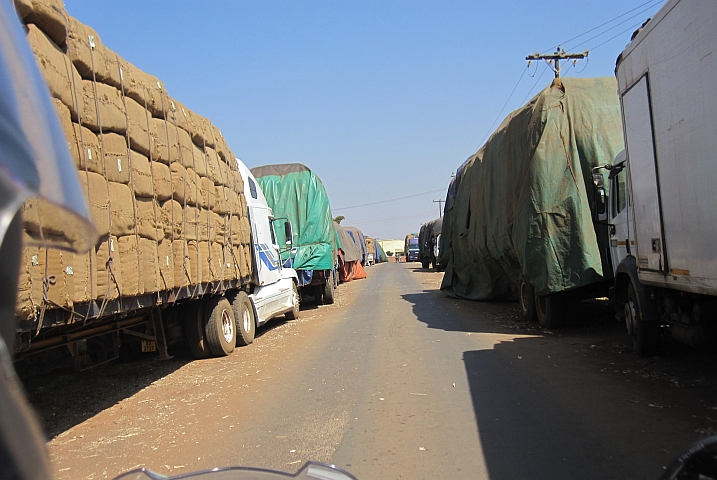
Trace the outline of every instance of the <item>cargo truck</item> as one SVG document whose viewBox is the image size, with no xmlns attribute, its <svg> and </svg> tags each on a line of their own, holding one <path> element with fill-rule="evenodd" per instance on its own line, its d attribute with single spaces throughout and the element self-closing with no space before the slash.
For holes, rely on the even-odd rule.
<svg viewBox="0 0 717 480">
<path fill-rule="evenodd" d="M 50 239 L 65 236 L 62 225 L 46 214 L 44 205 L 32 199 L 23 206 L 24 237 L 16 312 L 15 358 L 35 369 L 71 361 L 78 370 L 117 358 L 122 350 L 142 352 L 159 351 L 160 358 L 168 358 L 170 344 L 185 342 L 197 358 L 226 355 L 239 345 L 253 342 L 255 327 L 280 314 L 295 318 L 299 310 L 296 273 L 280 263 L 280 249 L 290 249 L 290 244 L 277 245 L 275 227 L 291 241 L 292 225 L 285 219 L 275 219 L 249 170 L 234 156 L 216 127 L 169 96 L 158 78 L 141 71 L 105 46 L 95 31 L 66 14 L 61 4 L 53 4 L 52 15 L 37 1 L 23 11 L 28 39 L 48 87 L 100 239 L 86 255 L 33 246 L 37 238 Z M 51 361 L 43 364 L 35 354 L 44 352 Z"/>
<path fill-rule="evenodd" d="M 613 276 L 609 258 L 609 239 L 607 226 L 594 211 L 593 168 L 611 162 L 624 147 L 616 80 L 609 78 L 558 78 L 524 106 L 510 114 L 482 148 L 462 165 L 448 192 L 443 220 L 440 257 L 446 266 L 441 288 L 450 295 L 477 300 L 519 299 L 524 317 L 529 320 L 537 319 L 544 328 L 555 328 L 563 325 L 569 316 L 570 306 L 582 299 L 606 296 Z"/>
<path fill-rule="evenodd" d="M 440 240 L 443 221 L 443 217 L 422 224 L 419 234 L 419 261 L 424 269 L 431 267 L 436 268 L 438 259 L 440 254 Z"/>
<path fill-rule="evenodd" d="M 406 235 L 404 242 L 404 250 L 405 260 L 409 262 L 419 261 L 419 239 L 417 233 L 411 233 Z"/>
<path fill-rule="evenodd" d="M 299 163 L 270 165 L 255 167 L 251 170 L 263 190 L 269 205 L 275 214 L 289 219 L 295 229 L 292 249 L 283 251 L 282 258 L 285 263 L 296 270 L 299 278 L 299 289 L 308 295 L 313 296 L 318 304 L 334 304 L 334 290 L 339 282 L 336 237 L 328 195 L 319 177 L 309 168 Z"/>
<path fill-rule="evenodd" d="M 624 320 L 635 351 L 642 356 L 656 353 L 665 334 L 691 346 L 714 345 L 717 315 L 717 195 L 714 184 L 717 179 L 717 98 L 715 87 L 717 60 L 713 52 L 717 49 L 717 4 L 698 0 L 669 0 L 634 37 L 618 58 L 616 72 L 622 111 L 625 149 L 617 158 L 612 168 L 596 169 L 594 184 L 599 192 L 606 183 L 612 193 L 600 209 L 607 214 L 610 232 L 610 248 L 615 271 L 614 290 L 611 295 L 619 318 Z M 608 181 L 602 176 L 609 169 Z"/>
</svg>

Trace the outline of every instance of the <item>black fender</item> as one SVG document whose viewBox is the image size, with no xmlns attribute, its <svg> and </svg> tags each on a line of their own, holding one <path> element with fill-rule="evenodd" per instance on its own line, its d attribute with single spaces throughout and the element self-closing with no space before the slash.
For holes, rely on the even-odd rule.
<svg viewBox="0 0 717 480">
<path fill-rule="evenodd" d="M 657 310 L 656 302 L 651 299 L 652 294 L 651 287 L 643 285 L 639 279 L 635 257 L 631 256 L 627 256 L 619 264 L 615 272 L 614 288 L 616 305 L 623 306 L 627 301 L 628 288 L 631 283 L 636 294 L 639 309 L 641 316 L 641 320 L 650 321 L 658 321 L 660 317 Z"/>
</svg>

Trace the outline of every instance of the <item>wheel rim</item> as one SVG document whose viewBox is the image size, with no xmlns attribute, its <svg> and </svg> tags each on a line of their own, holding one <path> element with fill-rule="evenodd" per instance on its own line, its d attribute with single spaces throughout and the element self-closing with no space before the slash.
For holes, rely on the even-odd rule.
<svg viewBox="0 0 717 480">
<path fill-rule="evenodd" d="M 529 301 L 527 289 L 528 289 L 526 282 L 521 282 L 520 289 L 520 293 L 521 307 L 522 305 L 523 312 L 527 312 L 529 305 L 528 306 Z"/>
<path fill-rule="evenodd" d="M 250 314 L 247 308 L 244 308 L 242 316 L 244 331 L 249 332 L 251 331 L 252 323 L 252 319 Z"/>
<path fill-rule="evenodd" d="M 635 305 L 633 300 L 629 300 L 625 305 L 625 318 L 628 334 L 632 336 L 635 332 L 635 328 L 636 314 Z"/>
<path fill-rule="evenodd" d="M 222 328 L 222 333 L 227 343 L 231 343 L 234 338 L 234 326 L 230 314 L 228 310 L 224 309 L 221 314 Z"/>
<path fill-rule="evenodd" d="M 300 296 L 299 298 L 298 292 L 295 286 L 293 288 L 293 306 L 294 312 L 298 312 L 300 307 Z"/>
</svg>

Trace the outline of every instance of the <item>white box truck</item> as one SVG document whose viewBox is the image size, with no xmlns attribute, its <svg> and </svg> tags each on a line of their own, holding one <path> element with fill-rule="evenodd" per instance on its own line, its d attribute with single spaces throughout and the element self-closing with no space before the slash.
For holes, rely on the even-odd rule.
<svg viewBox="0 0 717 480">
<path fill-rule="evenodd" d="M 656 353 L 664 334 L 694 347 L 714 343 L 717 318 L 717 146 L 717 3 L 703 0 L 670 0 L 636 34 L 617 60 L 616 71 L 622 113 L 625 148 L 609 169 L 610 194 L 603 209 L 609 222 L 611 253 L 616 278 L 612 300 L 619 318 L 624 319 L 636 352 L 642 356 Z M 603 174 L 596 168 L 593 180 L 597 189 L 603 190 Z"/>
</svg>

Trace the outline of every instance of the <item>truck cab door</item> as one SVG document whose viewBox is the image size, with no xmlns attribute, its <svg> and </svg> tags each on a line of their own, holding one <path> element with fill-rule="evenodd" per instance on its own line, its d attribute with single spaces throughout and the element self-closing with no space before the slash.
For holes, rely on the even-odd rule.
<svg viewBox="0 0 717 480">
<path fill-rule="evenodd" d="M 610 251 L 613 269 L 614 271 L 626 257 L 631 254 L 634 249 L 634 240 L 631 239 L 631 234 L 630 230 L 631 224 L 631 210 L 629 202 L 629 197 L 627 189 L 627 170 L 625 160 L 624 150 L 618 156 L 615 161 L 615 165 L 609 176 L 610 182 L 609 220 L 610 226 L 609 232 L 610 240 Z"/>
<path fill-rule="evenodd" d="M 662 236 L 663 226 L 659 183 L 660 179 L 654 143 L 648 76 L 646 75 L 622 95 L 623 120 L 626 143 L 627 167 L 632 211 L 634 215 L 631 219 L 634 223 L 635 255 L 639 269 L 657 272 L 666 272 L 666 260 L 664 240 Z"/>
<path fill-rule="evenodd" d="M 280 257 L 278 252 L 278 248 L 275 244 L 269 220 L 269 211 L 267 207 L 259 206 L 249 206 L 256 274 L 257 276 L 256 283 L 261 286 L 273 284 L 280 279 Z"/>
</svg>

